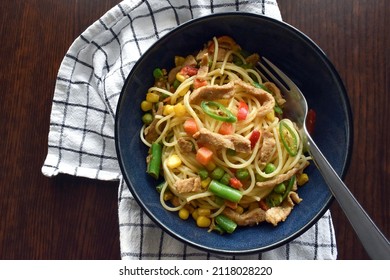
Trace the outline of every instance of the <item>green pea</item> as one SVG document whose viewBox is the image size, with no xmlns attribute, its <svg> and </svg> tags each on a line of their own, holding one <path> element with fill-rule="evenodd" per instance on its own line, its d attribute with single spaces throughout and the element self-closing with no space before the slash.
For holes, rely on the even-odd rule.
<svg viewBox="0 0 390 280">
<path fill-rule="evenodd" d="M 229 183 L 231 176 L 227 173 L 225 173 L 220 180 L 220 182 L 226 185 L 229 185 Z"/>
<path fill-rule="evenodd" d="M 148 113 L 147 113 L 143 115 L 142 118 L 143 123 L 147 125 L 151 124 L 153 120 L 153 118 L 152 114 Z"/>
<path fill-rule="evenodd" d="M 266 179 L 259 174 L 257 173 L 256 172 L 255 177 L 256 182 L 264 182 Z"/>
<path fill-rule="evenodd" d="M 198 172 L 199 177 L 200 175 L 201 180 L 205 180 L 208 176 L 209 175 L 207 170 L 205 169 L 200 169 Z"/>
<path fill-rule="evenodd" d="M 155 79 L 159 79 L 159 78 L 163 77 L 163 71 L 159 68 L 155 68 L 153 72 L 153 75 Z"/>
<path fill-rule="evenodd" d="M 211 172 L 210 176 L 212 179 L 219 180 L 222 178 L 225 173 L 225 172 L 221 167 L 217 167 Z"/>
<path fill-rule="evenodd" d="M 279 183 L 281 184 L 276 185 L 274 189 L 274 192 L 280 194 L 284 194 L 286 190 L 286 187 L 284 183 Z"/>
<path fill-rule="evenodd" d="M 264 172 L 267 174 L 269 174 L 275 171 L 276 170 L 276 166 L 272 163 L 267 163 L 265 167 Z"/>
<path fill-rule="evenodd" d="M 241 180 L 245 180 L 249 178 L 250 175 L 248 170 L 243 168 L 244 169 L 239 169 L 236 171 L 236 175 L 237 179 Z"/>
</svg>

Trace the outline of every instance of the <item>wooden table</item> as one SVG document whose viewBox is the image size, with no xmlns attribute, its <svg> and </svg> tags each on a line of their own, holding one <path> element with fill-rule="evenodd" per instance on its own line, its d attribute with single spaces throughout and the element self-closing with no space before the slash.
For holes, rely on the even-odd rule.
<svg viewBox="0 0 390 280">
<path fill-rule="evenodd" d="M 47 139 L 52 98 L 58 68 L 66 51 L 77 36 L 120 0 L 32 0 L 26 1 L 16 0 L 12 1 L 1 1 L 0 8 L 1 13 L 0 96 L 0 259 L 120 259 L 117 207 L 117 183 L 91 180 L 61 175 L 54 178 L 46 178 L 41 173 L 41 168 L 47 152 Z M 354 117 L 354 148 L 351 162 L 345 181 L 359 201 L 386 236 L 390 236 L 389 202 L 390 186 L 390 114 L 388 109 L 390 92 L 390 37 L 388 32 L 390 13 L 390 2 L 386 0 L 294 0 L 278 0 L 284 20 L 307 34 L 325 51 L 339 72 L 348 91 Z M 339 254 L 339 259 L 367 259 L 367 256 L 338 204 L 334 202 L 331 208 L 336 232 Z"/>
</svg>

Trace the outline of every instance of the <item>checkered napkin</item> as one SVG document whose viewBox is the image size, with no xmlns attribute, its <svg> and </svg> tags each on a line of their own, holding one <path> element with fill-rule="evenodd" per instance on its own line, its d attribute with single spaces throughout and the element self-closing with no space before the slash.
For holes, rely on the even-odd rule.
<svg viewBox="0 0 390 280">
<path fill-rule="evenodd" d="M 133 0 L 126 0 L 114 7 L 92 25 L 76 39 L 65 56 L 58 73 L 53 100 L 48 141 L 48 153 L 42 169 L 43 174 L 50 177 L 62 173 L 102 180 L 118 180 L 119 184 L 118 196 L 120 240 L 121 255 L 123 259 L 233 259 L 239 256 L 214 255 L 188 246 L 166 234 L 145 215 L 131 195 L 121 174 L 116 155 L 114 137 L 114 117 L 119 96 L 127 76 L 137 60 L 156 40 L 180 24 L 192 19 L 213 13 L 232 11 L 242 11 L 267 15 L 282 20 L 276 0 L 245 1 L 235 0 L 208 1 L 204 0 L 151 0 L 147 1 Z M 304 234 L 288 244 L 273 250 L 259 254 L 240 256 L 244 259 L 335 259 L 337 255 L 336 240 L 329 210 L 313 227 Z"/>
</svg>

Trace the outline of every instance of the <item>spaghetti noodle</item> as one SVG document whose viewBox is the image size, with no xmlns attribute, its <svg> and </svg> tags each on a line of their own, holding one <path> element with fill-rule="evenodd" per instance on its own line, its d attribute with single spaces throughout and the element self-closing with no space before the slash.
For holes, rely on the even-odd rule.
<svg viewBox="0 0 390 280">
<path fill-rule="evenodd" d="M 175 56 L 175 67 L 169 71 L 157 68 L 153 73 L 156 82 L 148 91 L 141 107 L 145 114 L 143 118 L 144 124 L 140 136 L 144 144 L 150 147 L 147 171 L 156 178 L 161 174 L 164 180 L 158 187 L 161 205 L 168 211 L 177 211 L 182 220 L 192 216 L 198 226 L 221 232 L 232 232 L 237 226 L 251 226 L 265 221 L 275 225 L 286 219 L 295 205 L 301 201 L 296 190 L 309 179 L 303 171 L 311 159 L 304 154 L 302 141 L 294 123 L 283 117 L 283 105 L 285 101 L 276 86 L 268 81 L 264 83 L 254 67 L 259 59 L 258 54 L 247 54 L 231 37 L 222 36 L 211 40 L 196 54 L 185 57 Z"/>
</svg>

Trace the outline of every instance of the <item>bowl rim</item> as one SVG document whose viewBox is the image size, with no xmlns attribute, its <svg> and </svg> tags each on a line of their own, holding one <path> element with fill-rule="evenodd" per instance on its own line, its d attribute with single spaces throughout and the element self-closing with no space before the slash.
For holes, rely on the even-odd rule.
<svg viewBox="0 0 390 280">
<path fill-rule="evenodd" d="M 118 138 L 119 130 L 118 122 L 121 109 L 121 103 L 126 91 L 126 86 L 132 75 L 134 70 L 142 61 L 142 57 L 147 56 L 153 49 L 156 45 L 160 44 L 161 40 L 165 39 L 189 25 L 196 24 L 199 22 L 206 21 L 211 18 L 219 18 L 235 16 L 259 18 L 262 20 L 269 21 L 273 24 L 279 25 L 282 28 L 286 28 L 295 33 L 299 37 L 314 48 L 327 66 L 331 71 L 338 83 L 341 90 L 340 93 L 344 101 L 343 107 L 346 117 L 346 154 L 344 159 L 340 176 L 343 179 L 347 173 L 351 160 L 353 145 L 353 123 L 352 112 L 346 88 L 336 68 L 322 49 L 307 35 L 295 27 L 283 21 L 268 16 L 246 12 L 236 11 L 238 12 L 224 12 L 211 14 L 191 19 L 182 23 L 166 33 L 150 45 L 135 63 L 127 76 L 119 96 L 115 116 L 115 146 L 120 168 L 127 186 L 137 203 L 150 219 L 164 231 L 177 240 L 198 249 L 202 251 L 224 255 L 244 255 L 268 251 L 284 245 L 300 236 L 313 226 L 325 213 L 330 207 L 334 200 L 334 196 L 330 195 L 323 207 L 314 217 L 298 230 L 294 233 L 283 239 L 270 245 L 259 248 L 240 250 L 218 249 L 198 244 L 180 236 L 162 223 L 159 220 L 146 206 L 133 189 L 132 185 L 128 177 L 123 174 L 126 174 Z"/>
</svg>

